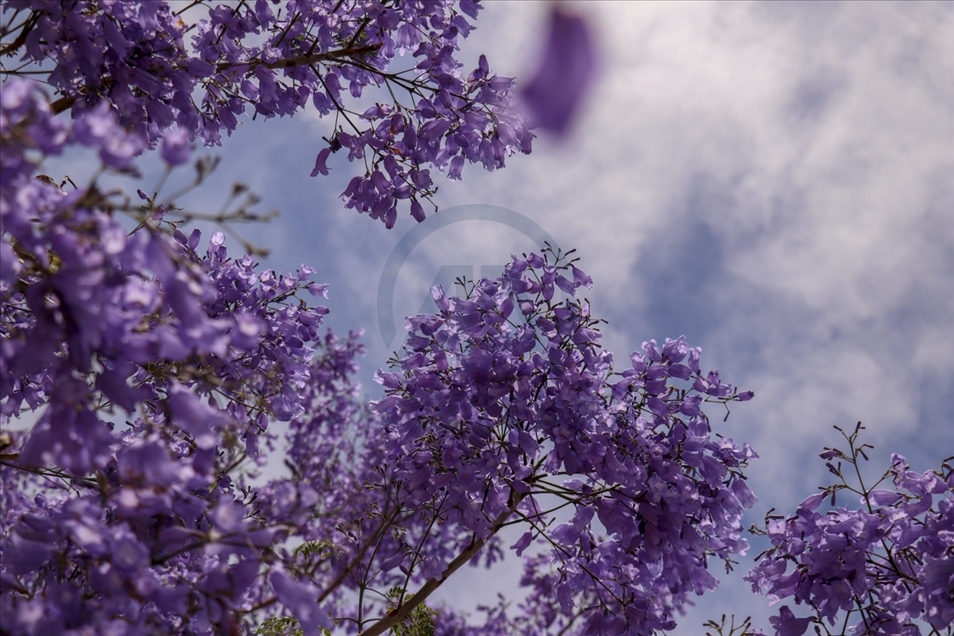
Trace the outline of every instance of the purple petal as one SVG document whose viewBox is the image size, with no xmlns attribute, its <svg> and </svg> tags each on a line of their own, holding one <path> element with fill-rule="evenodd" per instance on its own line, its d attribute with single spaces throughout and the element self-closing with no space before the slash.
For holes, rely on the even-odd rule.
<svg viewBox="0 0 954 636">
<path fill-rule="evenodd" d="M 318 636 L 320 628 L 332 629 L 334 626 L 328 614 L 318 606 L 317 601 L 319 594 L 318 590 L 312 585 L 295 581 L 279 570 L 273 570 L 269 576 L 269 581 L 278 599 L 294 616 L 298 622 L 305 636 Z"/>
<path fill-rule="evenodd" d="M 587 93 L 593 80 L 595 67 L 595 52 L 593 42 L 586 23 L 583 18 L 565 12 L 554 3 L 551 13 L 549 31 L 541 63 L 529 84 L 522 92 L 523 99 L 535 126 L 559 135 L 566 133 L 583 96 Z"/>
<path fill-rule="evenodd" d="M 177 129 L 178 130 L 168 132 L 164 137 L 161 145 L 160 152 L 162 159 L 171 166 L 181 165 L 188 162 L 191 154 L 191 145 L 188 134 L 185 130 Z"/>
</svg>

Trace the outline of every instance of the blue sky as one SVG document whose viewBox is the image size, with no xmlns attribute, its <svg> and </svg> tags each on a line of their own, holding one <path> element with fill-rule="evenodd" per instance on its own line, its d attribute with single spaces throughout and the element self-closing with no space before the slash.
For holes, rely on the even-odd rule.
<svg viewBox="0 0 954 636">
<path fill-rule="evenodd" d="M 760 499 L 749 523 L 773 506 L 786 511 L 828 481 L 819 450 L 838 441 L 832 427 L 866 423 L 876 473 L 893 451 L 906 455 L 917 470 L 937 467 L 954 446 L 954 3 L 669 3 L 592 1 L 577 6 L 589 16 L 600 47 L 602 74 L 570 138 L 562 144 L 541 138 L 530 156 L 514 156 L 506 169 L 491 174 L 469 165 L 461 182 L 440 181 L 439 206 L 490 204 L 513 210 L 545 228 L 563 248 L 575 247 L 596 284 L 590 293 L 594 314 L 607 318 L 605 345 L 622 361 L 645 340 L 685 335 L 730 382 L 756 393 L 754 401 L 738 406 L 717 431 L 752 444 L 762 457 L 751 469 L 750 485 Z M 388 254 L 415 222 L 405 215 L 394 230 L 344 208 L 337 197 L 353 174 L 347 162 L 333 163 L 331 177 L 308 178 L 329 123 L 306 116 L 247 124 L 223 144 L 217 183 L 246 182 L 283 216 L 269 225 L 245 230 L 245 235 L 273 250 L 267 266 L 287 270 L 309 262 L 330 285 L 331 324 L 338 331 L 364 327 L 368 351 L 361 377 L 373 395 L 372 372 L 389 357 L 377 326 L 377 286 Z M 533 241 L 506 226 L 477 220 L 440 229 L 416 246 L 398 273 L 393 316 L 416 312 L 441 267 L 492 265 L 533 247 Z M 547 4 L 540 2 L 489 2 L 463 54 L 465 60 L 485 51 L 499 73 L 526 77 L 537 48 Z M 714 596 L 703 598 L 677 633 L 700 634 L 703 620 L 725 613 L 752 614 L 768 629 L 766 602 L 750 594 L 741 578 L 757 548 Z M 498 573 L 462 572 L 441 591 L 443 598 L 466 606 L 512 589 L 518 575 L 516 564 L 505 564 Z M 211 186 L 194 194 L 193 204 L 218 208 L 218 190 Z"/>
</svg>

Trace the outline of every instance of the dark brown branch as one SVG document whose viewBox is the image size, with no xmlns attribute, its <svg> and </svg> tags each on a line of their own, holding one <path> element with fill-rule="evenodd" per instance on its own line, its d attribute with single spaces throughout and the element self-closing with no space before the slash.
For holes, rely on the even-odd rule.
<svg viewBox="0 0 954 636">
<path fill-rule="evenodd" d="M 312 64 L 319 62 L 351 57 L 376 51 L 381 45 L 367 45 L 359 47 L 349 48 L 317 53 L 287 57 L 271 62 L 265 62 L 261 60 L 252 60 L 241 62 L 229 62 L 221 63 L 216 66 L 217 73 L 231 68 L 245 66 L 252 67 L 263 66 L 270 69 L 280 69 Z"/>
<path fill-rule="evenodd" d="M 254 68 L 258 66 L 263 66 L 270 69 L 280 69 L 313 64 L 318 62 L 345 59 L 376 51 L 381 45 L 368 45 L 359 47 L 348 48 L 306 55 L 300 55 L 283 58 L 272 62 L 265 62 L 261 60 L 252 60 L 240 62 L 223 62 L 216 66 L 216 72 L 222 72 L 231 68 L 242 67 Z M 77 96 L 64 96 L 51 103 L 50 108 L 54 114 L 59 114 L 71 108 L 77 100 Z M 112 81 L 107 77 L 104 82 L 107 87 Z"/>
<path fill-rule="evenodd" d="M 65 96 L 56 100 L 50 104 L 50 108 L 54 115 L 57 115 L 71 108 L 77 99 L 75 96 Z"/>
<path fill-rule="evenodd" d="M 20 47 L 24 45 L 28 36 L 38 21 L 42 13 L 38 11 L 35 11 L 24 23 L 20 28 L 20 32 L 13 42 L 6 46 L 0 49 L 0 56 L 6 56 L 14 54 Z"/>
</svg>

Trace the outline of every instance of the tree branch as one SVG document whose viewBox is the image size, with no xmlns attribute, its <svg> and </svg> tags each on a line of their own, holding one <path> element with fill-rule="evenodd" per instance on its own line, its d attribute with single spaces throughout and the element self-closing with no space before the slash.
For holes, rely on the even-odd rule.
<svg viewBox="0 0 954 636">
<path fill-rule="evenodd" d="M 377 51 L 381 46 L 376 44 L 334 50 L 325 52 L 281 58 L 272 62 L 267 62 L 257 59 L 239 62 L 227 62 L 219 63 L 216 67 L 216 72 L 222 72 L 231 68 L 242 67 L 254 68 L 258 66 L 263 66 L 270 69 L 280 69 L 313 64 L 318 62 L 348 58 Z M 77 96 L 64 96 L 51 103 L 50 108 L 54 114 L 59 114 L 71 108 L 77 100 Z"/>
<path fill-rule="evenodd" d="M 261 60 L 253 60 L 238 62 L 231 62 L 221 63 L 216 66 L 216 71 L 221 72 L 230 68 L 244 66 L 253 67 L 262 66 L 271 69 L 279 69 L 312 64 L 319 62 L 351 57 L 362 54 L 376 51 L 381 45 L 368 45 L 359 47 L 353 47 L 324 52 L 287 57 L 271 62 L 265 62 Z"/>
<path fill-rule="evenodd" d="M 439 587 L 459 569 L 476 555 L 486 543 L 485 539 L 475 537 L 467 548 L 447 566 L 439 579 L 431 578 L 411 597 L 379 620 L 367 629 L 361 632 L 358 636 L 379 636 L 402 621 L 433 592 Z M 515 512 L 517 507 L 524 497 L 523 494 L 512 492 L 512 500 L 510 505 L 495 519 L 490 537 L 494 536 L 503 526 L 507 519 Z"/>
</svg>

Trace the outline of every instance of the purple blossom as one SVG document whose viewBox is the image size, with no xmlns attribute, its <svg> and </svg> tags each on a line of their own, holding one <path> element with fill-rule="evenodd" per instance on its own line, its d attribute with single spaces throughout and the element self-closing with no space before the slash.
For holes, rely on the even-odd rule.
<svg viewBox="0 0 954 636">
<path fill-rule="evenodd" d="M 806 632 L 813 619 L 807 618 L 796 618 L 791 610 L 788 606 L 781 606 L 778 617 L 771 617 L 770 622 L 776 630 L 776 636 L 800 636 Z"/>
<path fill-rule="evenodd" d="M 98 148 L 100 158 L 106 166 L 121 169 L 128 168 L 134 158 L 140 154 L 145 147 L 144 139 L 133 133 L 128 133 L 120 124 L 118 118 L 107 102 L 101 102 L 95 109 L 83 115 L 73 127 L 73 135 L 82 145 Z"/>
<path fill-rule="evenodd" d="M 311 585 L 298 582 L 288 576 L 283 572 L 276 569 L 269 574 L 268 580 L 280 602 L 294 615 L 303 631 L 304 636 L 319 636 L 319 629 L 330 629 L 335 627 L 327 613 L 319 608 L 316 601 L 318 590 Z"/>
<path fill-rule="evenodd" d="M 596 61 L 595 48 L 586 22 L 582 17 L 566 12 L 558 3 L 552 2 L 550 13 L 550 19 L 545 46 L 539 65 L 528 84 L 521 92 L 524 104 L 530 114 L 531 124 L 556 135 L 564 135 L 568 132 L 573 118 L 594 79 Z"/>
<path fill-rule="evenodd" d="M 160 152 L 162 159 L 171 166 L 177 166 L 188 162 L 191 154 L 191 144 L 187 131 L 182 128 L 166 133 L 161 143 Z"/>
</svg>

